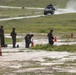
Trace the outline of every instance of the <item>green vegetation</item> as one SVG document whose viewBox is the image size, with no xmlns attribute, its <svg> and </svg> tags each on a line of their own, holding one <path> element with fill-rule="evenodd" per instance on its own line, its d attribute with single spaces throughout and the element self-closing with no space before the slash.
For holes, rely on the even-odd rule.
<svg viewBox="0 0 76 75">
<path fill-rule="evenodd" d="M 52 15 L 43 17 L 35 18 L 31 19 L 33 18 L 28 19 L 16 20 L 7 21 L 3 21 L 1 22 L 0 20 L 0 25 L 3 25 L 5 30 L 5 33 L 9 33 L 11 32 L 11 28 L 14 27 L 16 28 L 16 32 L 19 33 L 28 33 L 32 32 L 37 33 L 45 33 L 49 32 L 49 29 L 52 28 L 54 29 L 54 34 L 59 34 L 63 36 L 66 35 L 67 37 L 67 34 L 72 33 L 70 32 L 75 33 L 76 31 L 76 25 L 75 27 L 76 21 L 76 14 L 63 14 L 61 15 Z M 32 1 L 28 0 L 17 0 L 19 1 L 15 0 L 7 0 L 9 1 L 5 0 L 1 0 L 0 3 L 0 5 L 5 5 L 14 6 L 18 6 L 25 7 L 23 6 L 36 7 L 44 7 L 48 4 L 51 3 L 55 5 L 59 5 L 57 6 L 62 7 L 66 6 L 66 3 L 70 0 L 30 0 Z M 27 16 L 32 15 L 42 14 L 43 13 L 42 9 L 40 12 L 40 10 L 20 9 L 0 9 L 0 18 L 13 17 Z"/>
<path fill-rule="evenodd" d="M 15 27 L 16 28 L 16 32 L 19 33 L 31 33 L 29 32 L 36 33 L 48 33 L 51 27 L 52 28 L 54 29 L 54 35 L 58 35 L 63 37 L 61 38 L 67 37 L 65 38 L 69 38 L 69 35 L 72 33 L 74 33 L 75 35 L 76 31 L 76 16 L 75 18 L 76 14 L 74 13 L 72 14 L 67 14 L 55 15 L 51 15 L 42 17 L 42 16 L 37 18 L 33 18 L 32 20 L 32 18 L 17 20 L 4 21 L 0 21 L 0 25 L 3 25 L 5 30 L 5 33 L 10 33 L 12 29 L 12 27 Z M 66 4 L 68 0 L 46 0 L 48 1 L 44 0 L 30 0 L 32 1 L 28 0 L 7 0 L 9 1 L 5 0 L 1 0 L 0 5 L 5 5 L 14 6 L 18 6 L 25 7 L 23 6 L 36 7 L 45 7 L 47 4 L 52 3 L 55 5 L 56 3 L 59 7 L 63 7 L 67 5 Z M 0 9 L 0 18 L 13 17 L 26 16 L 33 15 L 42 14 L 43 11 L 41 10 L 40 12 L 40 10 L 20 9 Z M 62 51 L 63 50 L 70 51 L 68 50 L 72 51 L 74 50 L 75 52 L 75 49 L 73 49 L 68 46 L 62 46 L 58 47 L 56 46 L 49 48 L 51 47 L 46 48 L 46 44 L 45 46 L 43 45 L 44 46 L 40 45 L 42 46 L 36 46 L 35 49 L 37 48 L 38 50 L 38 48 L 41 49 L 45 49 L 50 51 L 51 50 L 58 50 Z M 6 42 L 9 43 L 12 41 L 9 39 L 7 39 Z M 75 46 L 73 47 L 75 48 Z"/>
<path fill-rule="evenodd" d="M 7 44 L 11 44 L 12 43 L 12 39 L 10 38 L 5 38 L 5 43 Z M 16 41 L 19 42 L 21 42 L 23 40 L 19 38 L 18 37 Z"/>
<path fill-rule="evenodd" d="M 34 15 L 38 15 L 43 13 L 43 11 L 42 10 L 30 9 L 9 9 L 11 8 L 7 9 L 2 9 L 1 7 L 0 12 L 0 18 L 4 18 L 17 17 L 27 16 Z"/>
<path fill-rule="evenodd" d="M 76 50 L 76 45 L 66 45 L 56 46 L 52 45 L 54 46 L 50 46 L 49 44 L 42 45 L 41 43 L 41 45 L 37 45 L 31 48 L 35 50 L 39 50 L 52 51 L 64 51 L 75 52 Z"/>
<path fill-rule="evenodd" d="M 67 3 L 69 0 L 0 0 L 0 5 L 4 5 L 13 6 L 18 6 L 25 7 L 23 6 L 34 7 L 44 7 L 48 4 L 51 3 L 59 7 L 65 7 Z"/>
<path fill-rule="evenodd" d="M 63 72 L 59 72 L 57 73 L 57 72 L 53 74 L 55 75 L 75 75 L 75 73 L 71 73 Z"/>
<path fill-rule="evenodd" d="M 57 34 L 58 33 L 59 35 L 59 32 L 62 36 L 62 33 L 64 37 L 64 34 L 71 33 L 75 33 L 76 31 L 76 21 L 75 23 L 76 19 L 76 16 L 75 18 L 76 14 L 63 14 L 61 15 L 52 15 L 43 17 L 35 18 L 31 19 L 33 18 L 27 19 L 17 20 L 3 21 L 1 22 L 0 20 L 0 24 L 4 26 L 5 30 L 5 33 L 10 33 L 13 26 L 14 27 L 16 28 L 16 32 L 19 33 L 28 33 L 32 32 L 37 33 L 45 33 L 49 32 L 50 28 L 53 28 L 54 29 L 54 33 Z"/>
<path fill-rule="evenodd" d="M 11 34 L 10 33 L 12 29 L 12 27 L 15 27 L 16 28 L 16 32 L 19 33 L 31 33 L 29 32 L 38 33 L 43 33 L 47 34 L 49 32 L 50 28 L 53 28 L 54 30 L 54 35 L 58 35 L 63 37 L 60 38 L 74 39 L 69 36 L 72 32 L 76 36 L 76 13 L 74 14 L 66 14 L 56 15 L 52 15 L 41 17 L 43 16 L 36 18 L 32 18 L 17 20 L 4 21 L 0 21 L 0 25 L 3 25 L 4 27 L 5 34 L 7 33 Z M 68 68 L 68 69 L 72 67 L 76 67 L 76 60 L 74 61 L 68 61 L 63 63 L 63 64 L 60 65 L 56 64 L 58 65 L 48 66 L 50 67 L 46 66 L 41 66 L 41 62 L 42 63 L 44 62 L 32 61 L 12 61 L 10 62 L 6 60 L 7 61 L 2 61 L 0 62 L 4 64 L 4 65 L 0 67 L 1 68 L 0 71 L 0 75 L 26 75 L 24 74 L 29 75 L 76 75 L 76 73 L 74 74 L 75 73 L 62 72 L 58 72 L 58 70 L 51 69 L 53 67 L 58 68 L 56 67 L 60 67 L 62 69 Z M 8 6 L 12 6 L 29 7 L 40 7 L 44 8 L 50 3 L 51 3 L 60 8 L 65 8 L 67 3 L 70 0 L 0 0 L 0 5 Z M 0 19 L 3 18 L 17 17 L 28 16 L 43 14 L 43 10 L 23 9 L 1 9 L 0 7 Z M 70 45 L 52 46 L 45 44 L 44 45 L 40 44 L 42 45 L 37 45 L 31 48 L 32 49 L 37 50 L 54 51 L 64 51 L 75 52 L 76 50 L 76 45 Z M 41 72 L 41 70 L 29 72 L 18 72 L 20 69 L 21 71 L 25 70 L 32 68 L 40 68 L 38 67 L 42 67 L 46 68 L 43 72 L 43 69 Z M 45 58 L 44 64 L 45 62 L 49 63 L 47 62 L 52 62 L 52 64 L 54 60 L 59 60 L 57 59 L 46 58 L 45 56 L 44 60 Z M 12 42 L 10 38 L 5 38 L 6 45 L 7 44 L 8 44 Z M 20 49 L 19 52 L 23 52 L 25 51 L 24 47 L 23 49 Z M 22 39 L 20 38 L 18 38 L 17 41 L 18 42 L 22 41 Z M 51 70 L 52 72 L 53 73 L 47 72 Z M 5 53 L 9 53 L 7 50 Z M 31 49 L 30 51 L 26 51 L 28 52 L 32 51 Z M 43 36 L 38 37 L 40 38 L 40 37 L 42 38 Z M 76 39 L 76 37 L 75 37 L 73 38 Z M 52 67 L 49 69 L 47 68 Z M 11 52 L 14 53 L 14 51 Z M 2 54 L 5 55 L 7 54 Z M 39 34 L 35 34 L 37 35 Z M 38 36 L 34 36 L 36 37 Z M 69 63 L 69 67 L 68 65 Z M 7 66 L 8 65 L 10 66 Z M 18 67 L 20 68 L 17 68 Z"/>
</svg>

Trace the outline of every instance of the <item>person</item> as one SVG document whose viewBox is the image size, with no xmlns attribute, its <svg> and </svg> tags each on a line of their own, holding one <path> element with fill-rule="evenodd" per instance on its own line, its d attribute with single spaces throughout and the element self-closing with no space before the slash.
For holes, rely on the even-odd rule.
<svg viewBox="0 0 76 75">
<path fill-rule="evenodd" d="M 5 43 L 4 34 L 4 29 L 2 25 L 1 28 L 1 47 L 5 47 Z"/>
<path fill-rule="evenodd" d="M 25 47 L 28 48 L 30 47 L 30 43 L 32 43 L 32 41 L 31 40 L 34 35 L 32 34 L 27 34 L 25 37 L 25 43 L 26 43 Z"/>
<path fill-rule="evenodd" d="M 14 47 L 15 49 L 16 41 L 16 37 L 17 33 L 15 32 L 15 28 L 13 28 L 11 34 L 10 34 L 12 38 L 13 49 Z"/>
<path fill-rule="evenodd" d="M 1 33 L 2 35 L 1 25 L 0 27 L 0 47 L 1 45 Z"/>
<path fill-rule="evenodd" d="M 0 43 L 1 47 L 5 47 L 5 43 L 4 36 L 4 30 L 3 26 L 0 26 Z"/>
<path fill-rule="evenodd" d="M 50 45 L 53 45 L 54 41 L 53 40 L 54 38 L 52 34 L 53 32 L 53 30 L 51 29 L 47 36 L 48 36 L 48 40 Z"/>
</svg>

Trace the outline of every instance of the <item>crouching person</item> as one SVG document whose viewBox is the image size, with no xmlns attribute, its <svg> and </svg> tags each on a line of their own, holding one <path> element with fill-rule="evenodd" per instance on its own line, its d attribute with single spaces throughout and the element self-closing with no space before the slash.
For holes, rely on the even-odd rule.
<svg viewBox="0 0 76 75">
<path fill-rule="evenodd" d="M 33 42 L 31 40 L 34 35 L 32 34 L 27 34 L 25 37 L 25 48 L 29 48 L 31 43 Z"/>
</svg>

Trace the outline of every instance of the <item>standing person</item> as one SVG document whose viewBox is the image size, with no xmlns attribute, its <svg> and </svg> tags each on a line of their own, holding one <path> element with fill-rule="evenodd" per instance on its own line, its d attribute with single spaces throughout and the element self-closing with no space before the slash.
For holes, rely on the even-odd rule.
<svg viewBox="0 0 76 75">
<path fill-rule="evenodd" d="M 1 45 L 1 33 L 2 35 L 1 25 L 0 27 L 0 47 Z"/>
<path fill-rule="evenodd" d="M 2 25 L 1 28 L 1 47 L 5 47 L 5 43 L 4 34 L 4 29 Z"/>
<path fill-rule="evenodd" d="M 13 28 L 11 34 L 10 34 L 12 38 L 13 49 L 14 47 L 15 49 L 16 41 L 16 37 L 17 33 L 15 32 L 15 28 Z"/>
<path fill-rule="evenodd" d="M 31 42 L 32 44 L 32 41 L 31 40 L 34 35 L 32 34 L 27 34 L 25 37 L 25 43 L 26 43 L 25 47 L 28 48 L 29 48 Z"/>
<path fill-rule="evenodd" d="M 54 38 L 52 34 L 53 30 L 51 29 L 47 36 L 48 36 L 48 40 L 50 45 L 53 45 L 54 41 L 53 40 Z"/>
</svg>

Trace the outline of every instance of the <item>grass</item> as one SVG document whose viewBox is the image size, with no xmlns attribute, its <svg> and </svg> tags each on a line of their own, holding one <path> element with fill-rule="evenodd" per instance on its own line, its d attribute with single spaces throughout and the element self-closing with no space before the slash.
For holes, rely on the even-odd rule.
<svg viewBox="0 0 76 75">
<path fill-rule="evenodd" d="M 43 58 L 47 61 L 44 62 L 49 62 L 52 61 L 57 60 L 59 59 L 53 58 L 45 58 L 47 57 Z"/>
<path fill-rule="evenodd" d="M 5 44 L 11 44 L 12 42 L 12 38 L 5 38 Z M 23 40 L 19 38 L 18 37 L 16 41 L 19 42 L 21 42 Z"/>
<path fill-rule="evenodd" d="M 35 50 L 39 50 L 52 51 L 62 51 L 75 52 L 76 50 L 76 46 L 74 45 L 67 45 L 55 46 L 54 45 L 52 46 L 46 44 L 44 45 L 40 44 L 42 45 L 37 45 L 31 48 Z"/>
<path fill-rule="evenodd" d="M 76 14 L 63 14 L 61 15 L 54 15 L 42 17 L 30 19 L 14 20 L 7 21 L 3 21 L 1 22 L 0 20 L 0 25 L 3 25 L 4 27 L 5 34 L 8 33 L 10 33 L 12 29 L 12 27 L 15 27 L 16 28 L 16 32 L 19 33 L 31 33 L 29 32 L 38 33 L 48 33 L 51 27 L 52 28 L 54 29 L 54 33 L 55 35 L 60 34 L 58 35 L 63 37 L 61 38 L 63 38 L 69 34 L 72 33 L 74 33 L 75 35 L 76 31 Z M 0 5 L 14 6 L 18 6 L 25 7 L 25 6 L 30 7 L 43 7 L 43 8 L 50 3 L 51 3 L 57 6 L 58 7 L 62 8 L 66 7 L 66 5 L 69 0 L 0 0 Z M 21 16 L 37 15 L 37 13 L 40 14 L 38 13 L 42 14 L 43 11 L 31 10 L 27 9 L 29 10 L 15 9 L 1 9 L 0 7 L 0 18 L 14 17 Z M 51 74 L 38 73 L 34 72 L 19 73 L 15 72 L 20 69 L 9 68 L 10 64 L 8 67 L 6 66 L 7 67 L 2 67 L 1 65 L 0 69 L 1 67 L 0 71 L 0 75 L 26 75 L 24 74 L 29 75 L 76 75 L 76 74 L 72 73 L 64 72 L 54 72 Z M 69 45 L 55 46 L 51 46 L 44 44 L 46 45 L 37 45 L 31 49 L 39 50 L 52 51 L 66 51 L 75 52 L 76 50 L 76 45 Z M 20 64 L 24 66 L 20 67 L 25 69 L 28 68 L 40 67 L 40 64 L 39 63 L 31 62 L 34 64 L 29 65 L 28 63 L 28 67 L 26 63 L 21 61 L 22 62 L 18 61 L 18 62 L 22 63 Z M 76 61 L 72 62 L 68 61 L 69 62 L 65 62 L 62 66 L 63 69 L 65 65 L 66 67 L 67 65 L 65 64 L 68 64 L 75 63 Z M 7 41 L 7 44 L 11 43 L 11 39 L 6 38 L 5 41 L 6 43 Z M 50 61 L 50 62 L 54 60 L 52 59 L 46 58 L 45 57 L 46 61 Z M 16 63 L 13 64 L 13 67 L 15 64 L 15 66 L 19 64 L 17 63 L 14 61 L 12 61 Z M 21 39 L 17 39 L 17 42 L 21 41 Z M 21 49 L 20 52 L 23 52 Z M 8 63 L 7 61 L 6 64 Z M 68 36 L 67 38 L 69 38 Z M 12 62 L 11 64 L 12 66 Z"/>
<path fill-rule="evenodd" d="M 43 13 L 43 11 L 34 9 L 4 9 L 0 8 L 0 18 L 4 18 L 17 17 L 27 16 L 34 15 L 38 15 Z"/>
<path fill-rule="evenodd" d="M 76 75 L 76 74 L 72 73 L 65 73 L 67 72 L 63 73 L 62 72 L 60 73 L 48 74 L 47 75 L 71 75 Z M 45 74 L 36 73 L 32 72 L 28 73 L 27 72 L 26 75 L 44 75 L 45 75 L 47 74 L 45 72 Z M 24 75 L 26 74 L 25 73 L 19 74 L 19 73 L 16 75 Z"/>
<path fill-rule="evenodd" d="M 11 28 L 14 27 L 16 28 L 18 34 L 19 33 L 28 33 L 32 32 L 37 33 L 45 33 L 49 32 L 49 29 L 52 28 L 54 29 L 54 33 L 57 34 L 57 33 L 61 35 L 63 34 L 63 36 L 67 34 L 73 32 L 71 33 L 75 33 L 76 31 L 76 25 L 75 27 L 76 23 L 76 14 L 65 14 L 61 15 L 54 15 L 37 18 L 31 19 L 15 20 L 8 21 L 4 21 L 0 22 L 0 24 L 4 26 L 5 30 L 5 33 L 9 33 L 11 32 Z M 14 6 L 18 6 L 25 7 L 23 6 L 36 7 L 45 7 L 47 4 L 52 3 L 55 5 L 59 5 L 57 6 L 62 7 L 66 6 L 66 3 L 70 0 L 46 0 L 48 1 L 44 0 L 30 0 L 32 1 L 28 0 L 17 0 L 19 1 L 15 0 L 7 0 L 9 1 L 5 0 L 1 0 L 0 3 L 0 5 L 5 5 Z M 37 10 L 33 10 L 25 9 L 27 10 L 23 9 L 0 9 L 0 18 L 13 17 L 24 16 L 33 15 L 42 14 L 43 12 L 44 11 Z"/>
<path fill-rule="evenodd" d="M 65 34 L 67 33 L 76 32 L 76 25 L 75 20 L 76 22 L 76 16 L 75 18 L 76 14 L 64 14 L 62 15 L 58 15 L 48 16 L 36 18 L 18 20 L 4 21 L 0 22 L 0 24 L 4 26 L 5 32 L 6 33 L 12 32 L 11 31 L 12 27 L 15 27 L 18 34 L 19 33 L 28 33 L 32 32 L 39 33 L 45 33 L 49 32 L 50 28 L 53 28 L 55 33 L 57 34 L 58 33 L 64 33 L 62 34 L 66 33 Z"/>
<path fill-rule="evenodd" d="M 0 0 L 0 5 L 4 5 L 13 6 L 18 6 L 25 7 L 23 6 L 34 7 L 44 7 L 49 4 L 51 3 L 59 7 L 65 7 L 67 3 L 69 0 L 17 0 L 19 1 L 15 0 L 7 0 L 9 1 L 5 0 Z"/>
<path fill-rule="evenodd" d="M 57 72 L 53 74 L 56 75 L 75 75 L 75 73 L 71 73 L 63 72 Z"/>
<path fill-rule="evenodd" d="M 4 26 L 5 32 L 6 33 L 10 33 L 12 29 L 12 27 L 15 27 L 16 28 L 16 32 L 19 33 L 31 33 L 29 32 L 36 33 L 48 33 L 51 27 L 52 28 L 54 29 L 54 35 L 60 34 L 58 35 L 63 37 L 61 38 L 63 38 L 69 34 L 74 33 L 75 35 L 76 31 L 76 16 L 75 18 L 76 14 L 62 14 L 60 15 L 53 15 L 36 18 L 35 18 L 31 19 L 33 18 L 27 19 L 17 20 L 3 21 L 1 22 L 0 20 L 0 24 Z M 75 51 L 75 47 L 76 49 L 75 45 L 73 50 L 73 44 L 70 49 L 70 46 L 66 45 L 68 46 L 61 46 L 59 47 L 55 46 L 51 48 L 50 47 L 46 48 L 46 44 L 45 47 L 41 45 L 42 46 L 36 46 L 35 49 L 37 48 L 38 49 L 45 49 L 51 51 L 49 50 L 53 51 L 51 50 L 56 50 L 65 51 L 63 50 L 70 51 Z M 16 14 L 17 11 L 17 9 L 16 12 L 15 11 L 11 10 L 13 11 L 11 11 L 9 12 L 15 12 L 14 14 L 16 15 L 17 13 Z M 21 11 L 22 10 L 18 10 L 19 11 L 20 11 L 19 13 L 20 15 L 20 12 L 23 13 Z M 11 40 L 7 40 L 8 44 L 10 41 Z M 23 12 L 25 12 L 24 9 Z M 12 15 L 11 13 L 10 15 L 8 16 Z M 8 11 L 7 12 L 8 14 Z"/>
</svg>

